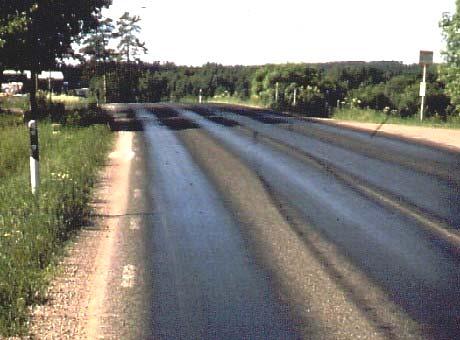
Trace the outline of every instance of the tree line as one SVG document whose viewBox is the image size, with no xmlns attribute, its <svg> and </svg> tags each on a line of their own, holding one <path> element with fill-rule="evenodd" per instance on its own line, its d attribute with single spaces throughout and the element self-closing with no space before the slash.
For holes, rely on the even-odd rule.
<svg viewBox="0 0 460 340">
<path fill-rule="evenodd" d="M 288 109 L 309 114 L 327 116 L 336 107 L 366 108 L 382 110 L 405 117 L 415 115 L 418 110 L 419 100 L 418 91 L 422 72 L 418 65 L 405 65 L 399 62 L 346 62 L 315 64 L 293 64 L 250 66 L 227 66 L 211 63 L 198 67 L 179 66 L 172 63 L 143 63 L 139 56 L 146 52 L 145 44 L 138 39 L 140 17 L 126 13 L 115 22 L 102 16 L 102 8 L 111 5 L 111 0 L 70 1 L 25 0 L 20 2 L 0 1 L 0 68 L 30 69 L 34 75 L 45 69 L 54 68 L 59 64 L 71 88 L 89 87 L 93 96 L 97 101 L 120 102 L 143 102 L 178 101 L 188 97 L 198 96 L 200 89 L 205 97 L 233 97 L 243 100 L 253 99 L 278 109 Z M 447 45 L 444 55 L 446 63 L 428 68 L 427 110 L 428 114 L 446 117 L 460 112 L 460 33 L 460 2 L 457 2 L 457 11 L 452 15 L 445 14 L 440 22 Z M 69 66 L 62 63 L 63 58 L 70 55 L 80 59 L 81 65 Z M 35 88 L 32 83 L 30 100 L 32 111 L 36 108 Z M 73 43 L 80 44 L 80 51 L 70 51 Z M 117 49 L 112 48 L 114 40 L 118 42 Z"/>
<path fill-rule="evenodd" d="M 316 64 L 291 64 L 252 66 L 225 66 L 214 63 L 209 63 L 199 67 L 178 66 L 172 63 L 150 63 L 119 61 L 111 61 L 102 66 L 92 62 L 87 62 L 79 66 L 63 68 L 64 74 L 74 87 L 82 86 L 90 88 L 93 95 L 100 94 L 104 91 L 102 80 L 105 76 L 107 102 L 142 102 L 179 101 L 193 97 L 198 97 L 201 88 L 204 97 L 213 98 L 233 97 L 243 101 L 254 99 L 268 106 L 278 109 L 287 109 L 313 115 L 328 116 L 334 108 L 341 107 L 368 108 L 378 110 L 385 110 L 404 117 L 415 115 L 419 109 L 419 83 L 421 79 L 421 69 L 419 65 L 405 65 L 400 62 L 343 62 Z M 426 109 L 429 114 L 444 117 L 455 113 L 455 108 L 445 90 L 445 83 L 440 79 L 438 64 L 428 68 L 427 79 L 429 84 L 427 92 Z"/>
</svg>

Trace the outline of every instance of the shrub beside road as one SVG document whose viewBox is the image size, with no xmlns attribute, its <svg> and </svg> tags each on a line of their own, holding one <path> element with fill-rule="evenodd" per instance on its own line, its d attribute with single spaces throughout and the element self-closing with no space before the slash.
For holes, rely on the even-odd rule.
<svg viewBox="0 0 460 340">
<path fill-rule="evenodd" d="M 29 184 L 29 142 L 27 129 L 20 119 L 13 116 L 0 114 L 0 316 L 0 334 L 11 335 L 26 331 L 28 306 L 43 299 L 46 285 L 54 268 L 53 264 L 65 243 L 75 231 L 89 222 L 91 194 L 97 179 L 98 171 L 104 163 L 112 142 L 112 136 L 106 125 L 94 125 L 88 126 L 64 125 L 55 135 L 50 121 L 39 121 L 41 183 L 37 197 L 31 194 Z"/>
</svg>

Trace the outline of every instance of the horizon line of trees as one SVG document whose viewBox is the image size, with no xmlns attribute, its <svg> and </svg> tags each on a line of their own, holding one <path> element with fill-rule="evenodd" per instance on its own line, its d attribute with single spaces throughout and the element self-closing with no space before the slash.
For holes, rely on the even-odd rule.
<svg viewBox="0 0 460 340">
<path fill-rule="evenodd" d="M 416 114 L 419 106 L 418 90 L 422 72 L 418 65 L 405 65 L 400 62 L 342 62 L 318 64 L 292 64 L 249 66 L 224 66 L 211 62 L 200 67 L 178 66 L 172 63 L 143 63 L 139 56 L 147 51 L 145 44 L 138 39 L 140 16 L 131 16 L 127 11 L 114 23 L 112 19 L 102 17 L 101 8 L 110 6 L 112 0 L 99 0 L 77 1 L 63 0 L 58 3 L 39 0 L 25 0 L 20 2 L 2 2 L 0 20 L 0 70 L 7 67 L 21 70 L 30 69 L 34 77 L 39 71 L 59 65 L 69 83 L 69 87 L 89 87 L 97 102 L 140 102 L 177 101 L 189 96 L 198 96 L 200 89 L 205 97 L 226 96 L 245 100 L 254 98 L 273 108 L 294 110 L 312 115 L 327 116 L 334 107 L 355 107 L 389 111 L 404 117 Z M 460 1 L 456 2 L 456 13 L 452 15 L 445 14 L 440 22 L 447 45 L 445 54 L 446 64 L 431 66 L 428 71 L 427 113 L 444 117 L 458 113 L 460 108 Z M 63 58 L 71 54 L 77 55 L 82 63 L 78 66 L 62 65 Z M 30 102 L 33 113 L 37 108 L 36 83 L 32 80 L 30 91 Z M 76 42 L 81 46 L 78 54 L 70 51 L 71 45 Z M 118 42 L 117 49 L 112 48 L 114 41 Z"/>
<path fill-rule="evenodd" d="M 407 66 L 401 62 L 340 62 L 267 65 L 259 66 L 225 66 L 214 63 L 208 63 L 200 67 L 178 66 L 173 63 L 164 63 L 122 62 L 112 61 L 105 64 L 105 67 L 94 70 L 94 65 L 90 62 L 77 66 L 63 66 L 62 71 L 70 82 L 70 88 L 89 87 L 93 94 L 103 91 L 102 78 L 106 76 L 107 102 L 144 102 L 177 101 L 189 97 L 197 97 L 201 88 L 203 96 L 210 98 L 217 97 L 233 97 L 243 100 L 254 98 L 268 106 L 278 109 L 288 109 L 315 116 L 328 116 L 333 108 L 340 107 L 366 108 L 391 111 L 395 114 L 405 117 L 416 114 L 419 109 L 419 83 L 421 79 L 421 67 L 415 64 Z M 428 85 L 426 101 L 427 114 L 444 117 L 454 114 L 456 108 L 450 102 L 450 98 L 445 92 L 445 83 L 439 80 L 439 65 L 433 65 L 428 68 L 427 77 Z M 278 85 L 278 102 L 275 98 Z"/>
</svg>

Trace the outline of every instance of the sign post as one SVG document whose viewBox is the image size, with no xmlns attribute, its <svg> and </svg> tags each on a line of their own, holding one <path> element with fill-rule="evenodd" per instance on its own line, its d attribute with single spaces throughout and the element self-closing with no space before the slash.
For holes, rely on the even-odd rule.
<svg viewBox="0 0 460 340">
<path fill-rule="evenodd" d="M 201 105 L 202 101 L 202 90 L 200 87 L 199 92 L 199 102 Z"/>
<path fill-rule="evenodd" d="M 32 194 L 36 194 L 39 184 L 39 154 L 38 135 L 38 131 L 37 124 L 35 120 L 31 120 L 28 124 L 30 136 L 30 170 L 31 188 Z"/>
<path fill-rule="evenodd" d="M 426 77 L 427 65 L 431 65 L 433 62 L 433 52 L 431 51 L 420 51 L 420 59 L 419 63 L 423 68 L 423 78 L 421 83 L 420 84 L 420 93 L 421 101 L 420 116 L 420 120 L 423 121 L 424 105 L 425 98 L 426 94 Z"/>
</svg>

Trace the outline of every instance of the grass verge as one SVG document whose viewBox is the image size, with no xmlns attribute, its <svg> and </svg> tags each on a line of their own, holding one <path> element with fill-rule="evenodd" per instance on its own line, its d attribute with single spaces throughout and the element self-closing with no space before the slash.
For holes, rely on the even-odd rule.
<svg viewBox="0 0 460 340">
<path fill-rule="evenodd" d="M 29 110 L 29 95 L 24 95 L 22 96 L 0 96 L 0 108 L 6 111 L 11 110 L 20 110 L 25 111 Z M 56 104 L 59 103 L 64 104 L 67 108 L 72 109 L 84 108 L 90 103 L 89 99 L 81 97 L 64 95 L 52 95 L 52 103 Z M 47 93 L 41 91 L 37 93 L 39 101 L 43 103 L 48 103 L 49 97 Z"/>
<path fill-rule="evenodd" d="M 24 111 L 29 109 L 29 98 L 28 94 L 23 96 L 0 96 L 0 109 L 7 110 L 13 110 L 15 109 Z"/>
<path fill-rule="evenodd" d="M 214 103 L 218 104 L 219 103 L 241 105 L 251 106 L 264 107 L 263 103 L 259 98 L 255 97 L 244 99 L 238 98 L 240 97 L 226 96 L 222 95 L 222 96 L 217 95 L 213 97 L 203 97 L 203 103 Z M 181 98 L 178 102 L 185 104 L 197 104 L 199 100 L 198 97 L 190 96 Z"/>
<path fill-rule="evenodd" d="M 391 124 L 400 124 L 417 126 L 436 127 L 458 129 L 460 128 L 460 116 L 449 116 L 446 120 L 442 120 L 441 117 L 430 117 L 426 118 L 422 121 L 420 121 L 419 116 L 415 116 L 404 118 L 394 115 L 388 115 L 381 111 L 360 109 L 341 109 L 334 112 L 332 118 L 340 120 L 354 121 L 358 122 L 373 123 L 382 124 L 380 123 Z"/>
<path fill-rule="evenodd" d="M 29 142 L 27 129 L 20 120 L 11 116 L 0 115 L 0 299 L 0 334 L 6 336 L 20 334 L 26 332 L 27 322 L 28 306 L 41 300 L 56 258 L 65 242 L 76 230 L 86 223 L 90 212 L 90 204 L 92 189 L 97 179 L 98 170 L 104 164 L 112 143 L 112 136 L 106 125 L 94 125 L 86 127 L 64 126 L 58 134 L 53 134 L 51 124 L 47 122 L 39 122 L 41 186 L 36 197 L 31 194 L 29 186 Z"/>
<path fill-rule="evenodd" d="M 238 104 L 250 106 L 264 107 L 264 105 L 260 99 L 260 98 L 252 96 L 251 98 L 243 99 L 237 97 L 227 96 L 215 96 L 213 97 L 208 99 L 209 104 L 210 103 L 220 103 L 233 104 L 237 105 Z"/>
</svg>

